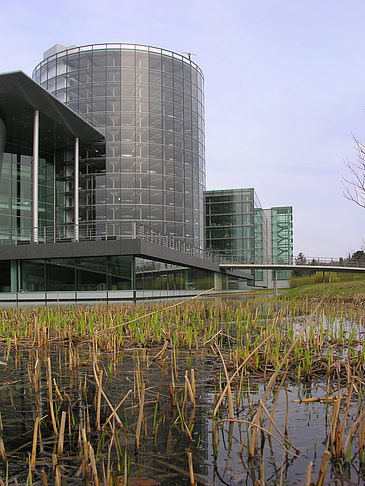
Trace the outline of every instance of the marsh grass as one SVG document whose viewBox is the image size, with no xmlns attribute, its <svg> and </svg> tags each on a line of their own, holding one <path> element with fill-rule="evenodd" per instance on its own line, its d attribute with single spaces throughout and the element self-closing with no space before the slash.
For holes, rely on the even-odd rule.
<svg viewBox="0 0 365 486">
<path fill-rule="evenodd" d="M 324 431 L 328 452 L 302 474 L 309 485 L 314 468 L 318 471 L 318 483 L 324 480 L 329 457 L 343 468 L 349 464 L 364 467 L 364 376 L 365 356 L 364 307 L 360 304 L 347 305 L 339 302 L 312 303 L 309 299 L 276 300 L 256 299 L 245 302 L 232 300 L 195 300 L 179 304 L 111 305 L 7 309 L 0 311 L 0 367 L 11 404 L 18 377 L 26 364 L 27 389 L 32 406 L 32 425 L 29 434 L 29 445 L 9 450 L 0 419 L 0 453 L 5 481 L 15 484 L 26 476 L 27 484 L 60 484 L 71 480 L 104 485 L 128 484 L 131 474 L 140 474 L 139 457 L 145 453 L 144 445 L 150 438 L 156 445 L 162 428 L 170 427 L 166 444 L 166 455 L 173 451 L 172 431 L 179 434 L 188 451 L 184 453 L 184 463 L 177 465 L 167 461 L 163 474 L 179 475 L 192 481 L 208 482 L 195 469 L 200 443 L 199 429 L 196 425 L 200 384 L 192 364 L 179 362 L 179 353 L 184 350 L 192 355 L 208 357 L 214 371 L 213 402 L 211 417 L 215 461 L 226 447 L 231 461 L 247 458 L 249 475 L 263 484 L 266 476 L 264 454 L 268 443 L 271 453 L 276 455 L 274 443 L 286 454 L 295 458 L 301 453 L 290 436 L 291 409 L 287 385 L 325 383 L 325 392 L 314 400 L 323 405 L 330 420 Z M 280 427 L 275 419 L 278 397 L 285 392 L 285 421 Z M 121 372 L 125 377 L 122 396 L 114 397 L 107 390 L 116 389 Z M 124 369 L 125 352 L 134 356 L 132 367 Z M 237 454 L 241 459 L 234 459 L 235 435 L 238 429 L 240 437 Z M 266 383 L 264 394 L 254 393 L 255 383 Z M 147 466 L 156 469 L 157 478 L 163 475 L 155 461 Z M 156 384 L 150 385 L 151 371 L 158 372 Z M 294 406 L 300 407 L 314 398 L 308 396 Z M 281 479 L 287 466 L 280 468 Z M 66 374 L 70 385 L 64 385 Z"/>
</svg>

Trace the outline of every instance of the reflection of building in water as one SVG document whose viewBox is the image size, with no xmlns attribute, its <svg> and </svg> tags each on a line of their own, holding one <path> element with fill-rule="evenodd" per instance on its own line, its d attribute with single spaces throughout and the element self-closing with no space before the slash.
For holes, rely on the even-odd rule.
<svg viewBox="0 0 365 486">
<path fill-rule="evenodd" d="M 99 349 L 98 361 L 101 369 L 108 369 L 108 379 L 103 379 L 103 390 L 113 403 L 118 404 L 133 386 L 133 380 L 138 368 L 141 372 L 145 386 L 144 426 L 141 435 L 138 462 L 131 459 L 130 476 L 143 477 L 147 475 L 161 479 L 164 473 L 169 474 L 173 484 L 185 484 L 185 477 L 157 461 L 162 458 L 165 462 L 176 466 L 185 464 L 187 451 L 192 443 L 185 429 L 177 418 L 177 408 L 172 404 L 170 389 L 173 360 L 152 362 L 145 356 L 153 357 L 156 352 L 147 353 L 141 349 L 128 350 L 118 349 L 117 358 L 112 361 L 109 351 L 104 354 L 102 344 Z M 35 416 L 42 417 L 42 448 L 37 449 L 37 462 L 44 462 L 44 470 L 49 479 L 55 475 L 51 464 L 47 459 L 52 451 L 54 443 L 54 432 L 50 416 L 46 418 L 49 408 L 48 394 L 34 374 L 29 381 L 29 367 L 38 363 L 38 350 L 29 346 L 29 353 L 14 353 L 15 359 L 9 358 L 7 372 L 13 377 L 7 386 L 7 393 L 0 393 L 0 409 L 2 413 L 2 437 L 8 451 L 19 450 L 9 463 L 9 477 L 16 473 L 19 482 L 25 484 L 29 471 L 28 457 L 31 453 Z M 80 467 L 78 458 L 80 453 L 79 430 L 87 426 L 96 431 L 96 405 L 94 400 L 97 389 L 95 381 L 88 378 L 87 386 L 83 386 L 87 376 L 93 376 L 92 363 L 88 362 L 89 354 L 84 345 L 74 340 L 72 347 L 75 355 L 86 358 L 81 366 L 70 367 L 70 348 L 56 345 L 57 353 L 53 347 L 50 356 L 52 373 L 60 367 L 64 371 L 57 376 L 57 383 L 61 390 L 66 390 L 70 406 L 70 420 L 65 432 L 64 455 L 73 458 L 68 465 L 68 474 L 74 476 Z M 208 460 L 211 453 L 208 432 L 212 407 L 213 393 L 207 394 L 206 376 L 211 373 L 212 363 L 207 355 L 176 350 L 176 364 L 178 371 L 175 380 L 178 402 L 182 410 L 180 393 L 184 388 L 185 370 L 190 376 L 190 369 L 195 368 L 197 392 L 197 406 L 194 414 L 189 398 L 184 408 L 186 423 L 190 426 L 195 445 L 199 451 L 194 460 L 194 471 L 198 474 L 207 475 L 212 473 L 213 463 Z M 125 437 L 128 441 L 127 453 L 133 458 L 135 439 L 135 425 L 139 416 L 132 393 L 117 412 L 126 429 L 115 427 L 112 440 L 113 445 L 109 448 L 111 437 L 105 433 L 106 441 L 100 440 L 100 435 L 87 432 L 88 439 L 99 457 L 110 457 L 110 470 L 116 475 L 120 473 L 119 464 L 125 450 Z M 106 403 L 102 400 L 100 417 L 101 423 L 105 424 L 111 412 Z M 85 311 L 85 319 L 95 319 L 95 313 Z M 156 400 L 157 390 L 160 390 L 158 407 Z M 109 367 L 113 361 L 114 367 Z M 166 375 L 163 371 L 166 365 Z M 167 350 L 166 355 L 172 351 Z"/>
<path fill-rule="evenodd" d="M 138 258 L 136 261 L 136 289 L 146 291 L 152 290 L 181 291 L 185 289 L 189 290 L 196 289 L 200 290 L 209 289 L 214 287 L 214 275 L 201 270 L 160 262 Z"/>
</svg>

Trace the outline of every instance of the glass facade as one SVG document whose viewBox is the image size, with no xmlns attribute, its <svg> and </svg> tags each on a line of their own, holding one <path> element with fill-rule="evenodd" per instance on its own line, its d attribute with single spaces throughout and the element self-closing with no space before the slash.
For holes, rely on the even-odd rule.
<svg viewBox="0 0 365 486">
<path fill-rule="evenodd" d="M 0 261 L 0 292 L 10 292 L 11 290 L 11 266 L 10 261 Z"/>
<path fill-rule="evenodd" d="M 273 207 L 271 210 L 271 222 L 272 244 L 272 256 L 273 262 L 287 264 L 285 263 L 293 264 L 293 220 L 292 207 Z M 278 279 L 287 279 L 291 277 L 291 272 L 282 270 L 278 272 Z"/>
<path fill-rule="evenodd" d="M 18 291 L 75 291 L 120 290 L 128 290 L 132 288 L 133 257 L 129 256 L 102 256 L 98 257 L 66 258 L 24 260 L 19 262 L 18 275 Z"/>
<path fill-rule="evenodd" d="M 144 292 L 147 297 L 152 297 L 154 291 L 163 291 L 172 292 L 202 290 L 214 287 L 214 279 L 213 272 L 208 270 L 202 270 L 131 256 L 99 256 L 97 257 L 70 257 L 64 258 L 30 259 L 18 261 L 0 261 L 0 291 L 7 292 L 60 292 L 75 291 L 136 290 L 140 294 Z"/>
<path fill-rule="evenodd" d="M 137 290 L 147 291 L 154 290 L 178 291 L 185 290 L 204 290 L 214 287 L 214 279 L 213 272 L 184 267 L 141 258 L 136 258 L 136 286 Z"/>
<path fill-rule="evenodd" d="M 271 210 L 272 242 L 272 256 L 274 261 L 278 263 L 292 263 L 293 259 L 293 224 L 292 207 L 273 207 Z"/>
<path fill-rule="evenodd" d="M 16 235 L 18 241 L 30 241 L 31 236 L 32 220 L 33 177 L 32 172 L 32 156 L 27 155 L 4 153 L 2 165 L 0 167 L 0 239 L 2 243 L 10 242 L 12 238 Z M 55 208 L 54 190 L 55 176 L 53 159 L 53 155 L 43 155 L 39 160 L 38 208 L 39 226 L 39 233 L 42 238 L 44 228 L 53 225 Z"/>
<path fill-rule="evenodd" d="M 104 235 L 106 231 L 106 222 L 101 218 L 98 219 L 103 222 L 103 228 L 97 228 L 96 222 L 94 217 L 96 212 L 95 197 L 92 193 L 97 184 L 105 187 L 105 144 L 102 142 L 95 142 L 87 146 L 80 146 L 80 161 L 89 160 L 89 164 L 80 163 L 79 188 L 79 223 L 83 232 L 82 237 L 99 235 L 100 236 Z M 74 164 L 74 148 L 70 147 L 68 150 L 58 151 L 55 155 L 55 224 L 60 230 L 64 238 L 72 238 L 74 234 L 74 211 L 75 189 Z M 91 165 L 92 163 L 92 177 L 88 177 Z"/>
<path fill-rule="evenodd" d="M 199 67 L 188 58 L 170 51 L 146 46 L 122 44 L 103 44 L 69 48 L 48 57 L 35 68 L 33 78 L 56 97 L 105 134 L 106 143 L 95 148 L 94 154 L 86 153 L 80 162 L 80 222 L 107 223 L 111 232 L 119 233 L 123 221 L 141 221 L 153 229 L 168 235 L 173 235 L 201 249 L 204 245 L 204 208 L 203 193 L 205 186 L 204 121 L 203 75 Z M 65 202 L 67 201 L 67 184 L 65 183 Z M 70 215 L 72 199 L 69 199 Z"/>
<path fill-rule="evenodd" d="M 206 249 L 213 252 L 221 257 L 237 262 L 254 262 L 256 253 L 262 245 L 261 241 L 256 244 L 255 235 L 255 227 L 257 224 L 257 206 L 259 203 L 255 195 L 254 189 L 251 188 L 247 189 L 206 191 L 205 195 L 206 215 Z"/>
<path fill-rule="evenodd" d="M 205 195 L 206 217 L 206 249 L 221 257 L 237 263 L 292 263 L 293 257 L 293 228 L 292 207 L 274 207 L 270 209 L 263 209 L 253 188 L 245 189 L 221 190 L 207 191 Z M 286 279 L 290 277 L 290 271 L 277 271 L 278 279 Z M 263 270 L 255 270 L 255 281 L 262 281 L 264 276 Z"/>
</svg>

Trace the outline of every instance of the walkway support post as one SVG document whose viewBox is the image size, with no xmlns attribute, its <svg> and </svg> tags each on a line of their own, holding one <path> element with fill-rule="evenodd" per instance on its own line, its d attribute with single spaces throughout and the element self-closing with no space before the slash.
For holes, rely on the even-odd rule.
<svg viewBox="0 0 365 486">
<path fill-rule="evenodd" d="M 11 287 L 10 291 L 13 293 L 17 292 L 18 290 L 18 261 L 16 260 L 11 260 L 10 265 L 10 273 Z"/>
<path fill-rule="evenodd" d="M 136 305 L 137 299 L 137 287 L 136 268 L 136 258 L 134 255 L 132 258 L 132 269 L 131 267 L 132 275 L 132 287 L 133 301 Z"/>
<path fill-rule="evenodd" d="M 39 110 L 35 110 L 34 114 L 33 131 L 33 231 L 32 240 L 34 243 L 38 243 L 38 204 L 39 166 Z"/>
<path fill-rule="evenodd" d="M 79 139 L 77 136 L 75 139 L 74 168 L 74 237 L 75 241 L 79 241 Z"/>
<path fill-rule="evenodd" d="M 217 290 L 222 290 L 222 274 L 217 272 L 214 272 L 214 288 Z"/>
<path fill-rule="evenodd" d="M 274 296 L 277 296 L 277 271 L 275 268 L 273 271 L 273 284 Z"/>
</svg>

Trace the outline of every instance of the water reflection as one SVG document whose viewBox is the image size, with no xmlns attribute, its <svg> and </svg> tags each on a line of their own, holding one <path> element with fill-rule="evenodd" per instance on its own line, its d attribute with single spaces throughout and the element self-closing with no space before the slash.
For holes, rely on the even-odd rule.
<svg viewBox="0 0 365 486">
<path fill-rule="evenodd" d="M 259 434 L 258 450 L 255 458 L 249 458 L 246 444 L 241 455 L 242 442 L 248 443 L 248 425 L 257 409 L 259 399 L 264 395 L 266 385 L 263 379 L 250 376 L 238 381 L 233 388 L 234 416 L 243 422 L 223 422 L 217 427 L 218 447 L 214 446 L 212 417 L 217 394 L 224 385 L 219 359 L 210 352 L 184 352 L 168 348 L 162 358 L 154 359 L 159 350 L 140 350 L 120 351 L 118 355 L 99 353 L 91 344 L 80 347 L 63 346 L 51 356 L 53 402 L 57 428 L 59 431 L 62 412 L 66 413 L 64 452 L 59 458 L 55 456 L 59 438 L 54 435 L 50 413 L 49 376 L 47 372 L 47 354 L 29 349 L 12 353 L 1 377 L 0 392 L 0 409 L 3 427 L 3 439 L 9 467 L 9 477 L 25 484 L 29 475 L 29 461 L 31 456 L 35 420 L 38 416 L 41 421 L 33 481 L 41 481 L 43 470 L 52 485 L 58 468 L 64 484 L 82 484 L 88 477 L 92 480 L 91 468 L 87 474 L 83 460 L 83 430 L 95 453 L 99 477 L 107 479 L 108 469 L 115 482 L 124 475 L 129 475 L 132 485 L 186 485 L 189 480 L 188 450 L 192 452 L 195 478 L 199 484 L 228 485 L 257 484 L 264 479 L 266 484 L 304 484 L 308 462 L 314 461 L 313 478 L 318 475 L 321 458 L 325 449 L 331 409 L 328 403 L 302 403 L 292 401 L 326 395 L 326 383 L 306 383 L 302 385 L 292 381 L 278 393 L 276 388 L 265 403 L 271 413 L 275 405 L 275 424 L 281 431 L 285 431 L 287 419 L 288 437 L 300 451 L 299 458 L 286 452 L 276 440 L 268 438 L 267 434 Z M 93 368 L 95 356 L 102 375 L 103 391 L 114 409 L 130 390 L 130 395 L 117 412 L 124 426 L 119 426 L 104 398 L 101 401 L 100 424 L 111 423 L 105 429 L 97 430 L 98 389 Z M 344 472 L 338 464 L 333 464 L 328 478 L 342 477 L 345 484 L 365 479 L 357 458 Z M 195 409 L 186 389 L 185 372 L 192 382 L 191 368 L 195 370 L 196 390 L 196 404 Z M 139 428 L 141 383 L 144 387 L 143 419 L 140 425 L 140 448 L 136 448 L 136 433 Z M 224 403 L 220 418 L 226 417 L 226 403 Z"/>
</svg>

